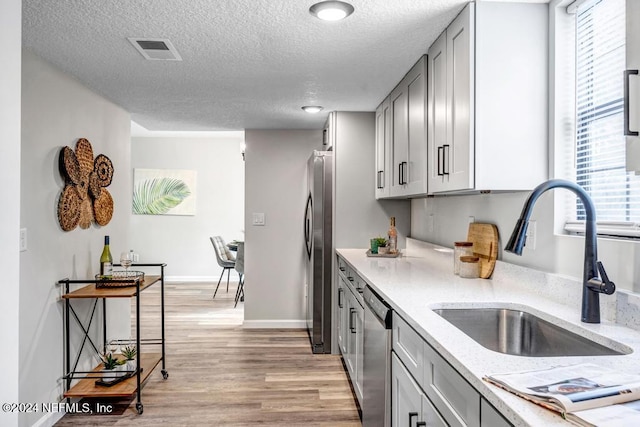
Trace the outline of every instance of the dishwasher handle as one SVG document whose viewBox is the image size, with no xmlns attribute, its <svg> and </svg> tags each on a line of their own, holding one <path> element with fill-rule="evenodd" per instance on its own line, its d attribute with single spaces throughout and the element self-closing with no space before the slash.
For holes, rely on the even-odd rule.
<svg viewBox="0 0 640 427">
<path fill-rule="evenodd" d="M 392 329 L 392 310 L 389 304 L 382 298 L 368 285 L 366 285 L 363 292 L 363 298 L 366 306 L 375 316 L 385 329 Z"/>
</svg>

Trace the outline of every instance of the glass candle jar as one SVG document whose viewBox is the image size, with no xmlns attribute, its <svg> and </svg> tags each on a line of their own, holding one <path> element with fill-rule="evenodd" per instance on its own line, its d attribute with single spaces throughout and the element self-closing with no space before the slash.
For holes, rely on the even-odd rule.
<svg viewBox="0 0 640 427">
<path fill-rule="evenodd" d="M 479 261 L 479 257 L 475 256 L 461 256 L 460 259 L 460 266 L 459 273 L 460 277 L 467 278 L 479 278 L 480 268 Z"/>
<path fill-rule="evenodd" d="M 473 256 L 473 242 L 459 241 L 461 242 L 454 242 L 454 274 L 458 275 L 460 268 L 460 257 L 465 256 Z"/>
</svg>

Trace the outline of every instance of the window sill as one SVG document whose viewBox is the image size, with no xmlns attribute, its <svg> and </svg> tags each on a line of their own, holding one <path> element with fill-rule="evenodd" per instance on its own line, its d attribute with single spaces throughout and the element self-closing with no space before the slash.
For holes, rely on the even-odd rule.
<svg viewBox="0 0 640 427">
<path fill-rule="evenodd" d="M 640 240 L 640 223 L 628 222 L 598 221 L 597 224 L 597 232 L 598 236 L 606 237 L 616 239 L 625 239 Z M 565 223 L 564 230 L 570 235 L 584 235 L 585 231 L 585 221 L 568 221 Z"/>
</svg>

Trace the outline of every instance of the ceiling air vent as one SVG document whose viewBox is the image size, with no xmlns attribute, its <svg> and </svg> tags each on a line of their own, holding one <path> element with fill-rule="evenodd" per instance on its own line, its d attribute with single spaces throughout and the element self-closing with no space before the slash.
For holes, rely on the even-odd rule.
<svg viewBox="0 0 640 427">
<path fill-rule="evenodd" d="M 168 60 L 181 61 L 182 59 L 176 49 L 168 39 L 135 38 L 128 38 L 131 44 L 148 60 Z"/>
</svg>

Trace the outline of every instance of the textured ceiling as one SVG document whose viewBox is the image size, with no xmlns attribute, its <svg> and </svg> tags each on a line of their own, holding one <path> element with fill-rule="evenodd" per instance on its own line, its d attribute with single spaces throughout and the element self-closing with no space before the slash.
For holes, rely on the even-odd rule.
<svg viewBox="0 0 640 427">
<path fill-rule="evenodd" d="M 86 0 L 23 0 L 23 45 L 130 112 L 133 120 L 150 130 L 216 130 L 321 128 L 330 110 L 372 111 L 403 76 L 465 4 L 466 0 L 351 0 L 355 13 L 341 22 L 323 22 L 307 13 L 314 0 Z M 127 37 L 169 38 L 182 57 L 183 61 L 147 61 L 128 42 Z M 299 107 L 310 104 L 321 104 L 325 110 L 316 115 L 305 114 Z"/>
</svg>

